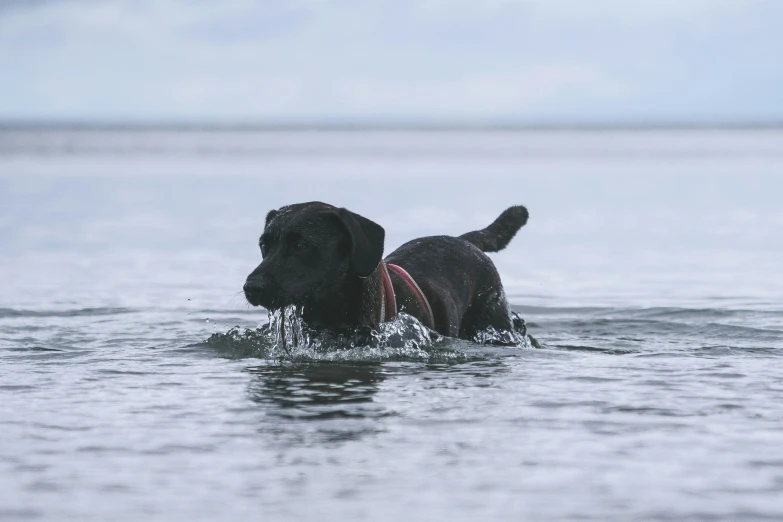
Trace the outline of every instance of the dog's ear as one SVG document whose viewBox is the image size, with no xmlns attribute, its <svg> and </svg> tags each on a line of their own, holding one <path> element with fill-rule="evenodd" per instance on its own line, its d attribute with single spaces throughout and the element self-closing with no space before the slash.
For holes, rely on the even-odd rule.
<svg viewBox="0 0 783 522">
<path fill-rule="evenodd" d="M 360 277 L 367 277 L 372 273 L 381 261 L 384 246 L 385 232 L 383 227 L 368 219 L 343 208 L 337 210 L 337 216 L 346 228 L 352 241 L 350 257 L 353 268 Z"/>
<path fill-rule="evenodd" d="M 272 210 L 268 212 L 268 213 L 265 220 L 265 227 L 270 225 L 270 223 L 278 213 L 278 211 L 276 210 Z"/>
</svg>

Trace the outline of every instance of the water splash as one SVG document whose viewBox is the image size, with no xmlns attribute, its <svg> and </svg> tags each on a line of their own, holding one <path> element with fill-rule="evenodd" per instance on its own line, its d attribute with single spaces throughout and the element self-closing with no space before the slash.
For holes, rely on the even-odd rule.
<svg viewBox="0 0 783 522">
<path fill-rule="evenodd" d="M 478 332 L 473 336 L 473 341 L 479 344 L 486 345 L 532 348 L 542 348 L 537 340 L 531 336 L 527 334 L 527 328 L 524 320 L 517 312 L 511 312 L 511 317 L 513 326 L 512 330 L 499 330 L 492 327 Z"/>
<path fill-rule="evenodd" d="M 286 353 L 290 355 L 294 349 L 304 346 L 308 346 L 312 341 L 312 333 L 306 326 L 302 320 L 301 315 L 301 307 L 289 306 L 270 313 L 268 325 L 270 332 L 274 334 L 274 346 L 281 349 Z"/>
<path fill-rule="evenodd" d="M 224 334 L 215 333 L 205 343 L 228 356 L 238 358 L 251 357 L 289 361 L 359 361 L 368 362 L 391 361 L 438 361 L 443 362 L 467 359 L 464 342 L 444 337 L 426 327 L 415 318 L 405 313 L 399 313 L 394 320 L 382 324 L 376 329 L 358 329 L 344 333 L 317 332 L 303 322 L 300 308 L 291 306 L 270 313 L 269 322 L 254 330 L 243 330 L 236 326 Z M 473 341 L 477 343 L 526 348 L 533 346 L 523 330 L 514 332 L 504 332 L 491 329 L 479 333 Z"/>
</svg>

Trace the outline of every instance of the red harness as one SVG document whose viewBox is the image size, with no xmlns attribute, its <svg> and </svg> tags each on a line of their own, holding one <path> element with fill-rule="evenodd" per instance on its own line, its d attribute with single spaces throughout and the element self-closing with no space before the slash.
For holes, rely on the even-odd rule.
<svg viewBox="0 0 783 522">
<path fill-rule="evenodd" d="M 434 316 L 429 302 L 424 294 L 418 285 L 408 272 L 398 265 L 382 262 L 381 265 L 381 285 L 382 299 L 380 317 L 380 322 L 387 322 L 392 320 L 397 314 L 396 298 L 388 270 L 391 270 L 401 277 L 427 311 L 427 319 L 425 325 L 434 331 Z"/>
</svg>

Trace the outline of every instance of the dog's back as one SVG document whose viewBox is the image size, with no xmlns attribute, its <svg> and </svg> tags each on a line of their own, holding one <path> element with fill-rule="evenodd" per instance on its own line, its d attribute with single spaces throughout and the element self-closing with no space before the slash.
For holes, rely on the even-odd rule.
<svg viewBox="0 0 783 522">
<path fill-rule="evenodd" d="M 397 264 L 406 269 L 419 284 L 431 303 L 436 323 L 436 330 L 447 335 L 470 339 L 479 331 L 491 328 L 502 330 L 512 330 L 511 318 L 499 274 L 492 261 L 484 252 L 497 252 L 506 247 L 517 232 L 528 221 L 528 212 L 524 206 L 515 206 L 506 210 L 488 227 L 456 237 L 448 236 L 433 236 L 416 239 L 404 244 L 385 258 L 387 262 Z"/>
</svg>

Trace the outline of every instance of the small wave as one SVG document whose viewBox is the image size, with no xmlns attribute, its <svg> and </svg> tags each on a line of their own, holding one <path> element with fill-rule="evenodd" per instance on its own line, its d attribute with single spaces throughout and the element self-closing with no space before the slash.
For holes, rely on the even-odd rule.
<svg viewBox="0 0 783 522">
<path fill-rule="evenodd" d="M 0 308 L 0 319 L 7 318 L 42 317 L 64 317 L 87 316 L 96 316 L 109 315 L 126 314 L 136 312 L 136 309 L 126 308 L 86 308 L 66 310 L 23 310 L 7 308 Z"/>
<path fill-rule="evenodd" d="M 60 352 L 64 352 L 65 350 L 54 348 L 39 346 L 24 346 L 20 347 L 13 347 L 8 349 L 8 351 L 21 352 L 55 352 L 59 353 Z"/>
<path fill-rule="evenodd" d="M 213 308 L 191 309 L 180 308 L 179 310 L 187 311 L 188 313 L 202 315 L 230 315 L 234 314 L 241 315 L 247 315 L 255 317 L 258 317 L 260 314 L 259 310 L 251 308 L 247 309 L 219 309 Z"/>
<path fill-rule="evenodd" d="M 602 314 L 615 309 L 612 307 L 590 306 L 545 306 L 523 305 L 510 305 L 510 308 L 514 311 L 524 315 L 561 315 L 565 314 L 572 315 L 586 315 L 599 313 Z"/>
<path fill-rule="evenodd" d="M 587 318 L 595 317 L 606 318 L 653 320 L 693 320 L 710 319 L 715 320 L 755 318 L 766 318 L 779 319 L 783 318 L 783 312 L 778 310 L 763 310 L 747 308 L 727 308 L 723 307 L 705 308 L 667 307 L 663 306 L 647 307 L 580 306 L 566 307 L 544 306 L 512 305 L 511 309 L 526 316 L 542 317 L 565 316 Z"/>
<path fill-rule="evenodd" d="M 134 371 L 126 370 L 106 369 L 97 370 L 97 373 L 108 375 L 119 376 L 126 376 L 124 375 L 133 376 L 139 376 L 150 375 L 150 372 Z"/>
<path fill-rule="evenodd" d="M 601 347 L 585 345 L 557 344 L 548 344 L 547 348 L 581 352 L 597 352 L 612 355 L 625 355 L 635 352 L 630 349 Z"/>
</svg>

